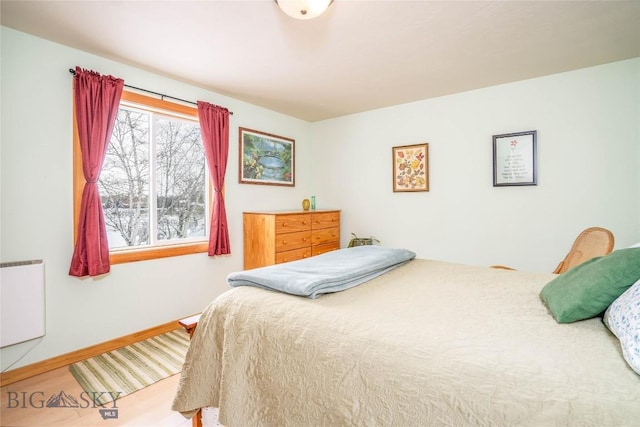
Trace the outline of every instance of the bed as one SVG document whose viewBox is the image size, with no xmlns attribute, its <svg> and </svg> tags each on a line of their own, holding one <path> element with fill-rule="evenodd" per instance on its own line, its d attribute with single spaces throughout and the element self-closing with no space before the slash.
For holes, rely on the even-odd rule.
<svg viewBox="0 0 640 427">
<path fill-rule="evenodd" d="M 556 275 L 500 270 L 416 258 L 360 285 L 313 299 L 250 286 L 234 287 L 213 301 L 202 314 L 186 357 L 173 408 L 189 418 L 203 407 L 219 407 L 219 421 L 226 426 L 319 426 L 368 425 L 374 426 L 517 425 L 635 426 L 640 424 L 640 377 L 624 359 L 619 340 L 598 317 L 560 325 L 540 298 L 541 291 Z"/>
</svg>

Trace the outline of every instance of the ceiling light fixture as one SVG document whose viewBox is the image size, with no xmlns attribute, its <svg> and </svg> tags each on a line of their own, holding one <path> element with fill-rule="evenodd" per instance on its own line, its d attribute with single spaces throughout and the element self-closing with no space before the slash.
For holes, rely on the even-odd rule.
<svg viewBox="0 0 640 427">
<path fill-rule="evenodd" d="M 274 0 L 281 10 L 290 17 L 301 20 L 307 20 L 315 18 L 323 14 L 333 2 L 333 0 Z"/>
</svg>

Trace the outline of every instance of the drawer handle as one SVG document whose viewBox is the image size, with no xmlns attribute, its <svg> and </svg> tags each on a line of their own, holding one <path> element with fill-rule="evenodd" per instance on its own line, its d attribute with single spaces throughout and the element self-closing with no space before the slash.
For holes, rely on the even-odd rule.
<svg viewBox="0 0 640 427">
<path fill-rule="evenodd" d="M 287 242 L 285 239 L 282 243 L 284 244 L 282 245 L 286 245 L 287 243 Z"/>
</svg>

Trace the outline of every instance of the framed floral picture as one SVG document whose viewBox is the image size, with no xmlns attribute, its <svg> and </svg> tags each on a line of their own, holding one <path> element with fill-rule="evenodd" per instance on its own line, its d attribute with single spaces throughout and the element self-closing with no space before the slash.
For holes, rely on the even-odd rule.
<svg viewBox="0 0 640 427">
<path fill-rule="evenodd" d="M 239 128 L 239 183 L 288 186 L 295 186 L 295 140 L 288 138 L 245 128 Z"/>
<path fill-rule="evenodd" d="M 392 147 L 393 173 L 393 192 L 410 192 L 429 191 L 428 143 L 412 145 Z"/>
</svg>

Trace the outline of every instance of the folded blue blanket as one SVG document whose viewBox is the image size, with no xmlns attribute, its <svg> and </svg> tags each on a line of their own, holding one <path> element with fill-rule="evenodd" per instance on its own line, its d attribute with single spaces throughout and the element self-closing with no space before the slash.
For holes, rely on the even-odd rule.
<svg viewBox="0 0 640 427">
<path fill-rule="evenodd" d="M 231 273 L 227 279 L 230 286 L 253 286 L 313 298 L 321 294 L 342 291 L 358 285 L 376 277 L 415 258 L 415 253 L 405 249 L 388 248 L 379 246 L 361 246 L 338 250 L 301 260 L 243 271 Z"/>
</svg>

